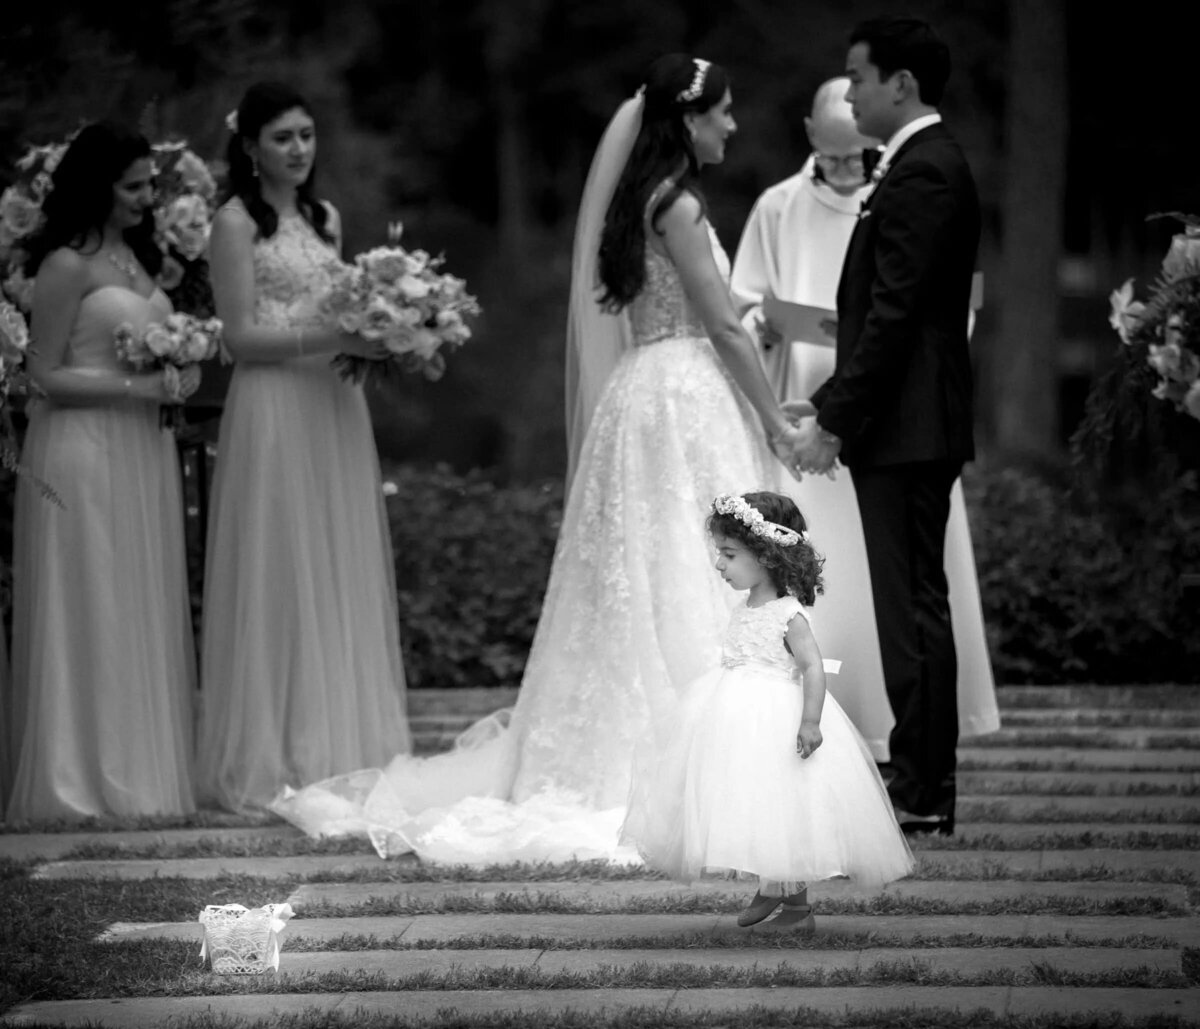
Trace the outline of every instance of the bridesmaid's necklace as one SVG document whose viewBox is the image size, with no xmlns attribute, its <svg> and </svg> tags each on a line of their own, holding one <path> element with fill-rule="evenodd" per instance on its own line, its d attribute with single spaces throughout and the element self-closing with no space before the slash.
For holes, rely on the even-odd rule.
<svg viewBox="0 0 1200 1029">
<path fill-rule="evenodd" d="M 131 283 L 136 282 L 137 278 L 137 263 L 132 251 L 127 248 L 126 252 L 128 256 L 124 256 L 113 250 L 106 250 L 107 259 L 119 270 L 123 272 L 129 279 Z"/>
</svg>

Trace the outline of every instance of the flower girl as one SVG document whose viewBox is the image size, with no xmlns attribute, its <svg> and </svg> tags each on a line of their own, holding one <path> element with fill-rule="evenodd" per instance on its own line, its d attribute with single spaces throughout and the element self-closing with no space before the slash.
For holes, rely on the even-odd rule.
<svg viewBox="0 0 1200 1029">
<path fill-rule="evenodd" d="M 725 636 L 721 664 L 686 686 L 674 710 L 660 713 L 653 748 L 637 755 L 622 841 L 635 845 L 649 865 L 687 882 L 708 871 L 759 878 L 758 891 L 737 920 L 744 927 L 764 920 L 782 905 L 784 910 L 771 924 L 812 930 L 806 883 L 844 875 L 866 884 L 881 884 L 908 875 L 914 864 L 884 786 L 864 742 L 835 700 L 826 696 L 824 664 L 809 624 L 809 610 L 821 589 L 821 559 L 809 543 L 803 517 L 790 497 L 765 492 L 715 498 L 707 526 L 718 551 L 716 569 L 733 589 L 750 591 L 745 602 L 735 609 Z"/>
</svg>

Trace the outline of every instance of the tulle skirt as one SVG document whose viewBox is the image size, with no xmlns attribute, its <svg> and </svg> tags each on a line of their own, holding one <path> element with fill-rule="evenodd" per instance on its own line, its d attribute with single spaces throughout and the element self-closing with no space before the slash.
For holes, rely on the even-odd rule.
<svg viewBox="0 0 1200 1029">
<path fill-rule="evenodd" d="M 824 742 L 808 759 L 799 757 L 796 741 L 803 704 L 802 687 L 784 674 L 750 666 L 714 669 L 694 682 L 673 714 L 639 752 L 622 840 L 637 847 L 647 864 L 685 882 L 707 873 L 750 875 L 778 882 L 809 882 L 846 875 L 863 884 L 882 884 L 908 875 L 914 863 L 868 749 L 834 698 L 826 694 L 820 726 Z"/>
<path fill-rule="evenodd" d="M 47 501 L 30 482 L 19 481 L 16 492 L 12 698 L 9 726 L 13 782 L 6 812 L 9 820 L 174 814 L 193 811 L 191 763 L 195 661 L 186 582 L 181 481 L 173 434 L 160 428 L 158 405 L 132 403 L 102 407 L 62 407 L 41 401 L 33 409 L 23 451 L 24 464 L 58 493 L 63 507 Z"/>
<path fill-rule="evenodd" d="M 393 564 L 374 440 L 363 390 L 340 380 L 324 356 L 281 364 L 241 364 L 236 368 L 222 421 L 213 490 L 206 575 L 202 660 L 202 714 L 198 755 L 201 798 L 234 810 L 266 805 L 282 787 L 312 783 L 331 775 L 383 764 L 396 753 L 409 750 Z"/>
</svg>

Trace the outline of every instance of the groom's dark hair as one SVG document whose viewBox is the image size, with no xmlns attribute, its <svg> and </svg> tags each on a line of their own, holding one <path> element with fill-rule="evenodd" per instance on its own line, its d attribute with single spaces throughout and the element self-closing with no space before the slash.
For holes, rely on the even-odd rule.
<svg viewBox="0 0 1200 1029">
<path fill-rule="evenodd" d="M 941 101 L 950 72 L 950 56 L 948 47 L 929 24 L 917 18 L 902 16 L 882 16 L 859 23 L 850 36 L 850 46 L 862 43 L 868 46 L 870 63 L 878 67 L 881 80 L 906 69 L 918 82 L 920 101 L 931 106 L 937 106 Z"/>
</svg>

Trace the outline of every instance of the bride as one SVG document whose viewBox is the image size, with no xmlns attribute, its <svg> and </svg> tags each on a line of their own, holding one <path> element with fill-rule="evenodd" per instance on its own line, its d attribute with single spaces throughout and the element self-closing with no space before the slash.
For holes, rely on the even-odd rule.
<svg viewBox="0 0 1200 1029">
<path fill-rule="evenodd" d="M 780 408 L 731 300 L 728 261 L 709 223 L 698 179 L 701 166 L 722 161 L 727 138 L 736 131 L 727 76 L 718 65 L 677 53 L 654 61 L 639 93 L 619 107 L 593 160 L 577 223 L 568 340 L 568 434 L 571 484 L 542 612 L 515 709 L 470 729 L 452 753 L 422 759 L 400 754 L 387 768 L 337 777 L 279 796 L 273 809 L 312 833 L 366 830 L 382 855 L 414 850 L 424 859 L 465 863 L 614 856 L 629 785 L 631 758 L 655 711 L 680 687 L 715 663 L 733 597 L 713 569 L 713 550 L 704 533 L 705 515 L 715 494 L 778 487 L 782 471 L 771 450 L 786 462 L 795 432 Z"/>
</svg>

